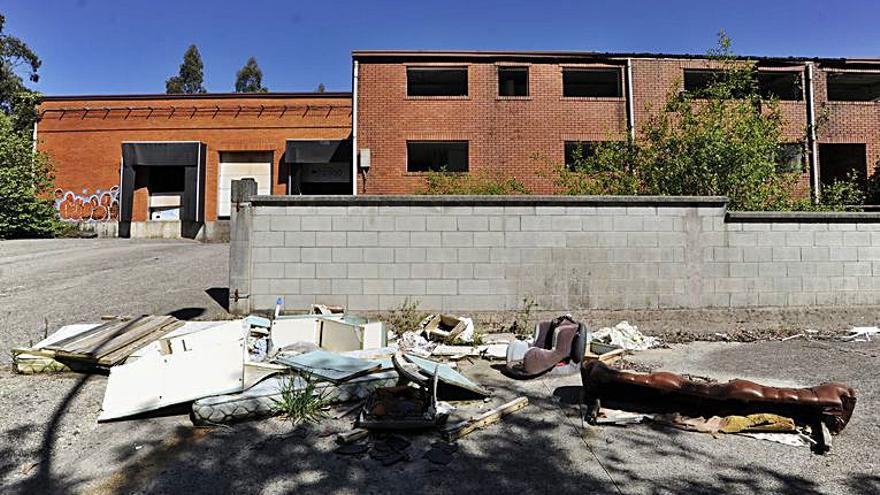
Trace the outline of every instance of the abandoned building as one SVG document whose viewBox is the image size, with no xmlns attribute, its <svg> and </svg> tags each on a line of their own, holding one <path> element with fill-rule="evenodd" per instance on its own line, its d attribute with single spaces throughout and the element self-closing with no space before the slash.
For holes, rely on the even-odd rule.
<svg viewBox="0 0 880 495">
<path fill-rule="evenodd" d="M 56 172 L 56 203 L 64 218 L 96 224 L 108 233 L 134 237 L 177 236 L 222 239 L 228 214 L 230 184 L 233 179 L 255 177 L 261 194 L 410 194 L 422 188 L 425 171 L 442 169 L 518 178 L 534 193 L 553 193 L 553 182 L 545 172 L 554 164 L 568 163 L 575 148 L 589 149 L 591 143 L 632 137 L 672 91 L 695 91 L 711 82 L 717 63 L 701 56 L 575 52 L 395 51 L 354 51 L 351 93 L 295 93 L 47 97 L 42 105 L 37 137 L 39 148 L 51 156 Z M 799 193 L 805 195 L 852 173 L 866 177 L 880 159 L 880 59 L 749 58 L 757 63 L 759 90 L 778 99 L 785 121 L 781 170 L 801 173 Z"/>
</svg>

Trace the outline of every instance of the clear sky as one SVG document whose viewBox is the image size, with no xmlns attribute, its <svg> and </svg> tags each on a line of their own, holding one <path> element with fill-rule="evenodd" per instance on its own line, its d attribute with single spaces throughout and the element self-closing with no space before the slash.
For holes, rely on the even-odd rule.
<svg viewBox="0 0 880 495">
<path fill-rule="evenodd" d="M 187 45 L 197 43 L 204 59 L 206 88 L 213 93 L 233 90 L 235 74 L 249 56 L 255 56 L 264 72 L 264 83 L 273 91 L 311 91 L 322 81 L 329 90 L 350 91 L 350 52 L 354 49 L 432 49 L 573 50 L 635 52 L 703 53 L 714 44 L 716 33 L 723 27 L 732 38 L 736 53 L 752 55 L 847 57 L 880 57 L 880 0 L 831 1 L 795 0 L 681 1 L 677 0 L 543 1 L 404 1 L 372 0 L 352 2 L 275 0 L 0 0 L 0 10 L 7 18 L 7 32 L 25 40 L 43 60 L 40 82 L 33 88 L 48 94 L 164 93 L 164 80 L 176 73 Z"/>
</svg>

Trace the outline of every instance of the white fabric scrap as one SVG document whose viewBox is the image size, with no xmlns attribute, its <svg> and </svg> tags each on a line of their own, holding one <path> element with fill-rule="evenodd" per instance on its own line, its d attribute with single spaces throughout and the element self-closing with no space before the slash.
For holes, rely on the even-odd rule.
<svg viewBox="0 0 880 495">
<path fill-rule="evenodd" d="M 626 321 L 622 321 L 613 327 L 608 327 L 602 328 L 592 333 L 592 339 L 605 343 L 621 347 L 626 350 L 637 351 L 645 350 L 658 345 L 659 341 L 657 338 L 643 335 L 636 326 L 630 324 Z"/>
<path fill-rule="evenodd" d="M 810 443 L 809 438 L 804 435 L 799 433 L 781 432 L 741 432 L 736 434 L 753 438 L 782 444 L 794 447 L 809 447 Z"/>
<path fill-rule="evenodd" d="M 870 342 L 871 340 L 871 336 L 876 336 L 880 335 L 880 328 L 875 326 L 873 327 L 855 327 L 850 330 L 848 334 L 843 336 L 842 339 L 847 341 Z"/>
</svg>

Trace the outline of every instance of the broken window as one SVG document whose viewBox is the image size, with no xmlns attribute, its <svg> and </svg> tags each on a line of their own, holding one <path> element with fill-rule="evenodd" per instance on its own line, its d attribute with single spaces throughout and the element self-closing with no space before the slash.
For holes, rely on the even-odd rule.
<svg viewBox="0 0 880 495">
<path fill-rule="evenodd" d="M 758 88 L 760 93 L 763 98 L 777 98 L 780 100 L 797 101 L 802 100 L 803 95 L 801 81 L 801 74 L 797 72 L 769 71 L 758 71 L 757 76 Z"/>
<path fill-rule="evenodd" d="M 804 170 L 805 159 L 804 146 L 800 143 L 784 143 L 779 145 L 776 156 L 776 171 L 779 173 L 802 173 Z"/>
<path fill-rule="evenodd" d="M 840 72 L 827 72 L 826 82 L 827 90 L 827 97 L 829 101 L 880 101 L 880 73 Z"/>
<path fill-rule="evenodd" d="M 407 141 L 407 172 L 445 171 L 450 172 L 468 172 L 468 141 Z"/>
<path fill-rule="evenodd" d="M 563 96 L 568 97 L 622 97 L 621 71 L 617 69 L 571 68 L 564 68 L 563 73 Z"/>
<path fill-rule="evenodd" d="M 529 95 L 528 80 L 529 71 L 527 67 L 499 67 L 498 70 L 499 96 L 515 96 L 524 97 Z"/>
<path fill-rule="evenodd" d="M 407 96 L 468 96 L 468 71 L 466 67 L 457 67 L 451 68 L 435 67 L 415 68 L 409 67 L 407 71 Z"/>
<path fill-rule="evenodd" d="M 866 144 L 839 144 L 819 144 L 819 158 L 820 180 L 823 185 L 830 185 L 837 181 L 844 181 L 853 176 L 858 180 L 862 180 L 866 177 L 867 169 Z"/>
<path fill-rule="evenodd" d="M 600 142 L 588 141 L 566 141 L 564 147 L 565 165 L 570 170 L 574 170 L 578 162 L 591 157 L 595 154 L 596 148 Z"/>
</svg>

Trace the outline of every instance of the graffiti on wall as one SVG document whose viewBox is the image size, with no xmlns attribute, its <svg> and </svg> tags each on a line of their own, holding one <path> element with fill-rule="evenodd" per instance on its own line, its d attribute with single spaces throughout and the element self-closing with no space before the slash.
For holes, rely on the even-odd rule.
<svg viewBox="0 0 880 495">
<path fill-rule="evenodd" d="M 119 186 L 113 186 L 109 189 L 105 190 L 96 189 L 93 194 L 89 194 L 87 189 L 83 189 L 81 195 L 70 190 L 56 189 L 54 193 L 55 205 L 62 219 L 74 222 L 82 221 L 105 222 L 118 220 L 119 210 Z"/>
</svg>

